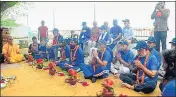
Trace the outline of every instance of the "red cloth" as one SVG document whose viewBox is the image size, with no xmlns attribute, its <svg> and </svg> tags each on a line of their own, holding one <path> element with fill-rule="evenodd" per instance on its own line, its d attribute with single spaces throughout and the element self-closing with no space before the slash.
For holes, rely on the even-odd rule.
<svg viewBox="0 0 176 97">
<path fill-rule="evenodd" d="M 46 26 L 40 26 L 38 29 L 40 33 L 40 37 L 47 37 L 47 33 L 48 29 Z"/>
<path fill-rule="evenodd" d="M 157 13 L 157 17 L 161 17 L 162 15 L 162 14 L 159 10 Z"/>
</svg>

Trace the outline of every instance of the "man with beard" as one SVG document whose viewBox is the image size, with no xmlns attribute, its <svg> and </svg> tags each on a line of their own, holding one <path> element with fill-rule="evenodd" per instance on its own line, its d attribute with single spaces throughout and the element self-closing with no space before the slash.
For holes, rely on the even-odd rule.
<svg viewBox="0 0 176 97">
<path fill-rule="evenodd" d="M 69 58 L 69 62 L 67 62 L 60 64 L 58 62 L 59 67 L 63 69 L 67 70 L 71 68 L 72 68 L 78 72 L 79 71 L 80 71 L 79 65 L 83 63 L 84 63 L 84 59 L 83 50 L 79 47 L 78 42 L 79 41 L 75 38 L 72 38 L 70 41 L 70 49 L 69 54 L 70 54 Z"/>
</svg>

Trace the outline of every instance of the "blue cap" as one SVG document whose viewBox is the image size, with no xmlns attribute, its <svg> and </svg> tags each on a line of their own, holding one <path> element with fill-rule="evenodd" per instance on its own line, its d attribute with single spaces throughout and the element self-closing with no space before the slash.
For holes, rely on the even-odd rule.
<svg viewBox="0 0 176 97">
<path fill-rule="evenodd" d="M 101 44 L 106 45 L 106 41 L 101 39 L 101 40 L 98 41 L 99 45 L 103 45 Z"/>
<path fill-rule="evenodd" d="M 82 26 L 88 24 L 86 22 L 82 22 Z"/>
<path fill-rule="evenodd" d="M 128 44 L 127 40 L 122 40 L 118 43 L 124 45 L 128 45 Z"/>
<path fill-rule="evenodd" d="M 149 39 L 145 41 L 150 42 L 156 43 L 156 39 L 152 36 L 151 36 L 147 38 Z"/>
<path fill-rule="evenodd" d="M 176 38 L 173 38 L 171 42 L 168 43 L 171 43 L 176 44 Z"/>
<path fill-rule="evenodd" d="M 107 29 L 105 25 L 103 25 L 99 28 L 102 30 L 106 30 Z"/>
<path fill-rule="evenodd" d="M 59 32 L 59 31 L 56 27 L 55 29 L 54 27 L 53 32 Z"/>
<path fill-rule="evenodd" d="M 140 41 L 138 41 L 136 47 L 132 48 L 138 50 L 144 49 L 147 49 L 148 47 L 146 42 L 142 40 Z"/>
</svg>

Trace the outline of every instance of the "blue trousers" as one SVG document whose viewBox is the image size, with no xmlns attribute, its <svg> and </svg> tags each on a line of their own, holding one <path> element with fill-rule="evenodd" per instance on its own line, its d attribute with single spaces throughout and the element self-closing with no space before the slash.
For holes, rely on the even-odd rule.
<svg viewBox="0 0 176 97">
<path fill-rule="evenodd" d="M 56 65 L 58 66 L 62 69 L 67 71 L 67 70 L 71 68 L 69 67 L 65 67 L 65 63 L 69 63 L 66 61 L 61 61 Z M 79 71 L 79 66 L 75 65 L 76 66 L 72 67 L 74 70 Z"/>
<path fill-rule="evenodd" d="M 125 83 L 132 85 L 134 85 L 135 83 L 134 91 L 139 92 L 143 92 L 147 94 L 153 92 L 155 90 L 157 83 L 157 81 L 150 81 L 150 80 L 146 82 L 145 82 L 142 84 L 135 84 L 136 82 L 136 75 L 134 75 L 131 73 L 127 74 L 120 74 L 120 80 L 124 82 Z"/>
<path fill-rule="evenodd" d="M 49 55 L 49 59 L 52 60 L 57 60 L 58 50 L 58 46 L 52 46 L 52 47 L 48 49 Z"/>
<path fill-rule="evenodd" d="M 156 40 L 156 49 L 159 53 L 160 51 L 160 40 L 162 44 L 162 50 L 165 50 L 166 48 L 166 41 L 167 35 L 167 31 L 155 31 L 154 34 L 154 36 Z"/>
<path fill-rule="evenodd" d="M 85 78 L 92 77 L 94 76 L 92 75 L 95 75 L 104 71 L 108 69 L 105 68 L 107 67 L 101 66 L 96 67 L 96 69 L 94 73 L 93 65 L 87 65 L 82 63 L 81 65 L 80 63 L 80 69 L 83 71 L 84 75 Z M 107 73 L 105 73 L 100 77 L 105 78 L 109 76 L 109 72 Z"/>
</svg>

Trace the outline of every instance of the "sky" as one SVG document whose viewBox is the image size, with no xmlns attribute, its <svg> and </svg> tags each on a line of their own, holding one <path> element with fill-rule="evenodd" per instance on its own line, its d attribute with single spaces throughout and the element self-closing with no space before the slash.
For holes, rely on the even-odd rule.
<svg viewBox="0 0 176 97">
<path fill-rule="evenodd" d="M 47 27 L 48 25 L 49 30 L 53 30 L 53 12 L 54 10 L 55 23 L 55 27 L 56 27 L 61 30 L 65 30 L 77 29 L 75 30 L 81 29 L 81 22 L 86 21 L 89 27 L 92 27 L 92 22 L 94 21 L 94 6 L 95 4 L 95 9 L 96 15 L 95 13 L 96 18 L 95 19 L 98 23 L 98 27 L 102 25 L 104 21 L 108 21 L 110 28 L 112 25 L 112 21 L 113 19 L 117 19 L 120 26 L 124 27 L 122 20 L 128 18 L 126 19 L 130 19 L 131 25 L 133 27 L 147 27 L 151 28 L 153 24 L 153 20 L 150 18 L 153 11 L 157 2 L 35 2 L 33 3 L 35 7 L 28 10 L 28 26 L 33 30 L 37 30 L 37 29 L 40 25 L 41 20 L 45 20 L 46 24 Z M 170 8 L 171 12 L 168 20 L 169 26 L 173 31 L 175 28 L 175 3 L 173 2 L 167 2 L 166 4 L 166 8 Z M 18 22 L 22 24 L 27 25 L 27 17 L 22 17 L 17 19 L 17 23 Z"/>
<path fill-rule="evenodd" d="M 34 6 L 34 8 L 29 8 L 31 9 L 27 10 L 28 16 L 28 25 L 32 31 L 37 31 L 38 27 L 42 24 L 40 24 L 41 20 L 45 20 L 46 27 L 47 25 L 50 31 L 54 28 L 53 24 L 53 10 L 54 12 L 54 17 L 55 27 L 59 29 L 60 30 L 79 30 L 82 28 L 81 23 L 86 20 L 88 27 L 92 27 L 93 26 L 94 16 L 94 4 L 95 6 L 95 13 L 96 11 L 95 18 L 96 16 L 95 21 L 97 21 L 99 27 L 100 26 L 102 25 L 104 21 L 108 22 L 110 27 L 112 27 L 112 23 L 113 19 L 117 19 L 120 26 L 123 27 L 124 25 L 122 21 L 124 19 L 130 19 L 131 26 L 134 28 L 152 28 L 154 20 L 151 20 L 151 15 L 155 7 L 155 5 L 159 2 L 33 2 Z M 173 38 L 175 37 L 175 2 L 166 2 L 166 6 L 170 11 L 170 15 L 168 19 L 168 26 L 169 28 L 167 41 L 169 41 Z M 23 17 L 19 17 L 16 21 L 21 24 L 26 25 L 27 25 L 27 16 Z"/>
</svg>

